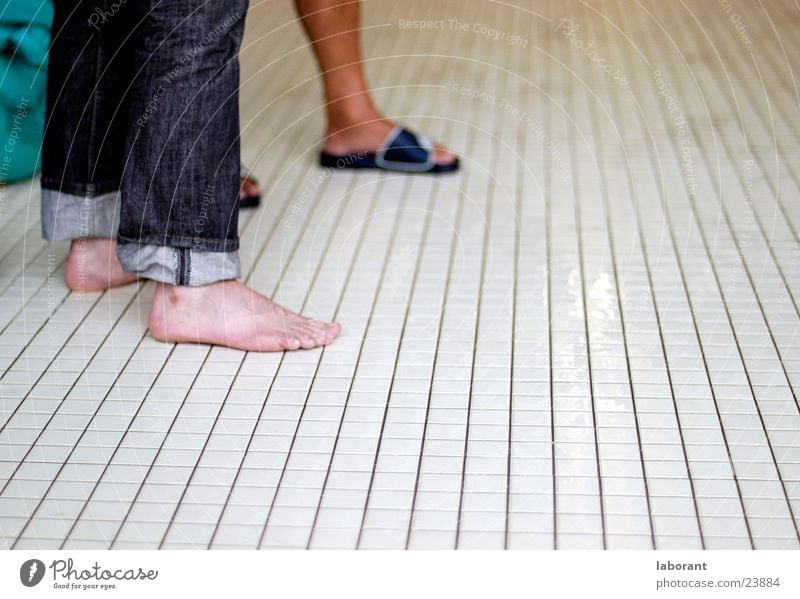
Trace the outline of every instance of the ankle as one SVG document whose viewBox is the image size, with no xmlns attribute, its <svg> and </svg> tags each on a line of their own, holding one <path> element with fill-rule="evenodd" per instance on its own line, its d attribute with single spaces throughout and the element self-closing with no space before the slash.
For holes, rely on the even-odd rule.
<svg viewBox="0 0 800 599">
<path fill-rule="evenodd" d="M 160 282 L 156 282 L 156 287 L 155 298 L 158 298 L 162 307 L 167 310 L 181 306 L 185 307 L 190 306 L 195 307 L 201 304 L 207 304 L 210 298 L 212 298 L 215 292 L 222 290 L 232 294 L 234 290 L 230 283 L 238 283 L 238 281 L 232 280 L 224 280 L 200 286 L 178 285 Z"/>
<path fill-rule="evenodd" d="M 201 302 L 205 294 L 205 288 L 209 286 L 201 286 L 175 285 L 161 282 L 157 282 L 155 297 L 158 299 L 159 307 L 165 310 L 168 310 L 189 304 L 195 304 Z"/>
<path fill-rule="evenodd" d="M 161 282 L 156 282 L 156 289 L 155 296 L 158 297 L 169 305 L 174 305 L 180 302 L 179 286 Z"/>
<path fill-rule="evenodd" d="M 326 107 L 327 119 L 327 134 L 334 134 L 358 126 L 381 120 L 384 118 L 369 98 L 357 97 L 349 98 L 328 103 Z"/>
<path fill-rule="evenodd" d="M 184 324 L 183 309 L 185 303 L 190 300 L 185 296 L 186 290 L 191 290 L 192 288 L 173 285 L 156 281 L 156 290 L 154 294 L 148 319 L 148 324 L 151 334 L 157 339 L 164 341 L 168 340 L 167 330 L 176 324 L 180 325 Z"/>
<path fill-rule="evenodd" d="M 124 272 L 116 256 L 116 241 L 108 238 L 81 238 L 72 240 L 64 269 L 64 280 L 69 289 L 76 292 L 89 292 L 103 290 L 133 281 L 136 277 L 132 274 Z"/>
</svg>

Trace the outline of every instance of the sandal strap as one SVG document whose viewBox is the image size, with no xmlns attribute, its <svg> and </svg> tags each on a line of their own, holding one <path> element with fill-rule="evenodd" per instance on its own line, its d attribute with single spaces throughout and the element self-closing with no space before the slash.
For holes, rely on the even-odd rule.
<svg viewBox="0 0 800 599">
<path fill-rule="evenodd" d="M 397 124 L 385 139 L 380 148 L 375 154 L 375 163 L 378 167 L 386 169 L 417 172 L 430 170 L 435 165 L 435 156 L 433 143 L 425 136 L 417 134 Z"/>
</svg>

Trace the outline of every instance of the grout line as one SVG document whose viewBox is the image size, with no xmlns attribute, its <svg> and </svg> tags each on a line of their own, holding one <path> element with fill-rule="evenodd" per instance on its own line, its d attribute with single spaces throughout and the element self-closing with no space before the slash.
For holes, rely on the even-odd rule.
<svg viewBox="0 0 800 599">
<path fill-rule="evenodd" d="M 424 421 L 419 452 L 409 520 L 406 531 L 405 549 L 409 549 L 411 541 L 418 494 L 423 461 L 425 454 L 426 441 L 431 408 L 433 383 L 438 367 L 439 349 L 443 328 L 452 277 L 458 239 L 458 232 L 461 227 L 464 205 L 463 196 L 469 197 L 467 183 L 471 171 L 466 170 L 461 176 L 461 184 L 459 188 L 459 198 L 448 257 L 448 263 L 444 287 L 442 291 L 439 312 L 440 317 L 437 329 L 433 361 L 431 371 L 431 384 L 427 392 L 427 397 Z M 468 132 L 469 138 L 466 156 L 472 155 L 476 135 L 475 128 L 470 128 Z M 473 68 L 477 68 L 477 63 L 473 61 L 469 64 Z M 474 47 L 469 50 L 470 55 L 474 55 L 475 51 Z"/>
<path fill-rule="evenodd" d="M 268 528 L 278 495 L 288 467 L 289 460 L 293 454 L 294 446 L 308 403 L 325 351 L 323 346 L 313 372 L 300 413 L 297 419 L 295 429 L 286 454 L 270 505 L 267 512 L 258 542 L 257 548 L 262 545 Z M 358 258 L 363 241 L 368 228 L 363 226 L 356 245 L 357 250 L 353 254 L 343 286 L 334 311 L 333 320 L 337 317 Z M 314 277 L 320 272 L 326 256 L 338 229 L 338 225 L 345 213 L 345 204 L 343 203 L 337 216 L 326 243 L 326 248 L 322 253 L 322 258 L 318 264 Z M 373 215 L 377 206 L 378 194 L 374 192 L 368 212 L 368 217 Z M 351 193 L 357 179 L 357 175 L 353 174 L 345 197 Z M 378 180 L 377 190 L 382 189 L 386 178 Z M 313 532 L 313 523 L 308 542 L 310 543 L 310 536 Z"/>
<path fill-rule="evenodd" d="M 400 201 L 400 216 L 395 219 L 385 252 L 377 283 L 368 314 L 364 332 L 356 356 L 356 365 L 348 387 L 347 394 L 342 408 L 332 449 L 331 449 L 326 470 L 306 544 L 306 549 L 310 548 L 314 538 L 314 534 L 337 449 L 346 415 L 355 379 L 358 374 L 364 347 L 377 303 L 382 291 L 382 287 L 388 267 L 390 259 L 400 225 L 403 219 L 410 187 L 410 179 L 406 178 Z M 362 229 L 365 233 L 359 240 L 356 257 L 350 266 L 355 266 L 357 258 L 360 254 L 366 233 L 366 225 Z M 354 268 L 348 273 L 347 284 L 350 280 L 350 275 L 354 270 Z M 346 293 L 343 289 L 342 300 Z"/>
<path fill-rule="evenodd" d="M 274 494 L 263 524 L 257 547 L 259 549 L 264 540 L 277 497 L 281 489 L 281 485 L 287 470 L 297 436 L 308 402 L 313 387 L 313 383 L 320 367 L 325 348 L 323 347 L 315 366 L 311 382 L 306 393 L 302 408 L 284 461 L 279 479 L 276 485 Z M 332 319 L 336 319 L 357 260 L 360 251 L 355 251 L 351 260 L 342 290 L 337 302 Z M 346 208 L 343 202 L 328 238 L 323 255 L 327 255 L 329 246 L 331 246 Z M 373 194 L 368 213 L 368 217 L 373 215 L 377 202 L 377 194 Z M 362 228 L 356 247 L 360 248 L 367 230 L 366 226 Z M 321 259 L 317 266 L 314 277 L 321 271 L 325 259 Z M 358 176 L 354 174 L 351 178 L 351 186 Z M 377 186 L 382 187 L 382 180 Z M 347 192 L 350 193 L 351 187 Z"/>
<path fill-rule="evenodd" d="M 14 477 L 46 431 L 48 426 L 55 418 L 59 410 L 65 403 L 70 393 L 77 385 L 81 377 L 86 371 L 91 362 L 108 340 L 117 325 L 135 302 L 143 285 L 139 284 L 139 289 L 128 302 L 125 307 L 106 333 L 103 340 L 87 361 L 86 366 L 76 378 L 50 417 L 41 429 L 22 458 L 18 460 L 14 470 L 0 490 L 0 495 L 5 492 Z M 64 461 L 43 495 L 29 516 L 25 524 L 10 547 L 12 550 L 25 532 L 55 483 L 58 476 L 63 470 L 66 464 L 80 440 L 87 431 L 90 424 L 103 405 L 112 387 L 109 387 L 109 391 L 98 404 L 97 408 L 84 429 L 79 436 L 78 440 Z M 115 382 L 121 375 L 121 370 L 115 378 Z M 141 338 L 136 347 L 138 348 L 141 343 Z M 135 354 L 131 353 L 128 361 Z M 46 373 L 50 366 L 45 369 Z M 30 395 L 30 391 L 26 396 Z"/>
<path fill-rule="evenodd" d="M 694 196 L 689 193 L 689 200 L 692 214 L 695 220 L 716 285 L 731 332 L 734 338 L 736 348 L 747 383 L 750 390 L 753 403 L 760 421 L 766 442 L 773 460 L 777 476 L 783 490 L 788 510 L 798 541 L 800 541 L 800 532 L 785 482 L 779 466 L 764 418 L 753 388 L 751 377 L 748 371 L 738 334 L 734 325 L 730 310 L 723 291 L 716 265 L 713 261 L 713 257 L 706 238 L 703 225 L 695 204 Z M 677 151 L 672 136 L 668 135 L 670 140 L 677 159 Z M 797 406 L 797 400 L 789 383 L 789 387 Z M 704 157 L 703 149 L 698 146 L 698 153 Z M 775 348 L 777 352 L 779 362 L 782 360 L 776 344 Z M 736 239 L 735 232 L 729 230 L 733 239 Z M 749 276 L 749 271 L 742 261 L 744 267 Z M 724 207 L 720 204 L 724 213 L 726 214 Z M 767 322 L 767 330 L 770 330 Z M 752 287 L 752 279 L 750 281 Z"/>
<path fill-rule="evenodd" d="M 92 311 L 100 302 L 101 298 L 105 296 L 107 292 L 103 290 L 86 311 L 78 322 L 74 324 L 74 328 L 67 338 L 45 368 L 33 383 L 28 391 L 11 412 L 7 420 L 0 425 L 0 433 L 4 432 L 13 418 L 33 390 L 42 379 L 48 373 L 48 369 L 63 351 L 67 344 L 77 333 Z M 22 351 L 12 362 L 3 373 L 3 376 L 10 371 L 33 340 L 39 334 L 50 319 L 56 313 L 57 307 L 51 313 L 25 345 Z M 64 304 L 66 299 L 72 293 L 68 293 L 59 305 L 59 307 Z M 83 374 L 88 366 L 88 362 L 78 375 Z M 106 335 L 106 339 L 113 330 L 113 326 Z M 6 486 L 0 489 L 0 495 L 5 490 Z M 54 417 L 59 408 L 57 407 L 51 418 Z M 66 398 L 66 395 L 58 406 L 60 407 Z M 72 389 L 77 383 L 77 379 L 71 386 Z M 99 347 L 95 352 L 99 351 Z M 40 432 L 43 433 L 44 429 Z"/>
<path fill-rule="evenodd" d="M 615 296 L 626 368 L 626 373 L 635 429 L 650 530 L 650 538 L 652 549 L 656 549 L 655 525 L 653 521 L 652 506 L 642 442 L 638 410 L 632 377 L 625 314 L 622 301 L 616 251 L 610 215 L 609 204 L 604 146 L 600 141 L 599 119 L 594 109 L 596 105 L 591 102 L 590 93 L 599 104 L 600 100 L 590 91 L 588 87 L 584 86 L 584 98 L 591 126 L 591 136 L 595 144 L 596 152 L 592 152 L 586 139 L 586 146 L 598 171 L 605 222 L 606 240 L 610 254 L 610 260 L 614 281 Z M 592 31 L 594 32 L 593 21 L 588 19 Z"/>
<path fill-rule="evenodd" d="M 654 290 L 654 283 L 648 250 L 644 240 L 640 209 L 636 200 L 636 194 L 630 167 L 626 180 L 632 206 L 636 219 L 636 227 L 638 242 L 641 251 L 647 277 L 648 289 L 657 325 L 661 355 L 663 359 L 672 402 L 673 412 L 675 416 L 680 440 L 683 459 L 691 492 L 701 549 L 706 549 L 705 539 L 698 506 L 694 479 L 692 473 L 683 430 L 680 413 L 676 396 L 672 373 L 675 369 L 671 367 L 665 341 L 661 313 Z M 615 118 L 621 118 L 621 111 L 617 94 L 610 94 Z M 626 151 L 626 165 L 629 164 Z M 654 549 L 657 543 L 654 538 Z"/>
<path fill-rule="evenodd" d="M 559 550 L 558 535 L 558 477 L 556 453 L 556 439 L 553 352 L 552 267 L 553 260 L 552 249 L 552 207 L 550 197 L 550 191 L 553 187 L 553 157 L 550 151 L 544 151 L 543 155 L 544 161 L 544 191 L 543 195 L 544 205 L 546 259 L 546 288 L 548 351 L 548 389 L 550 408 L 549 418 L 550 422 L 552 510 L 553 536 L 553 550 Z M 540 99 L 542 118 L 542 123 L 551 123 L 553 115 L 552 110 L 552 103 L 556 100 L 548 94 L 547 99 Z M 550 81 L 553 63 L 551 43 L 552 37 L 549 33 L 544 35 L 548 60 L 544 61 L 546 81 Z M 548 12 L 552 10 L 552 0 L 547 0 Z"/>
<path fill-rule="evenodd" d="M 474 321 L 473 325 L 472 352 L 470 367 L 470 376 L 468 396 L 466 411 L 466 418 L 458 504 L 454 547 L 458 550 L 461 537 L 461 524 L 464 496 L 467 474 L 467 463 L 469 459 L 469 447 L 476 359 L 482 316 L 483 301 L 486 279 L 486 267 L 487 255 L 490 250 L 489 243 L 492 227 L 492 214 L 494 206 L 494 197 L 496 189 L 496 178 L 490 170 L 485 204 L 481 206 L 484 217 L 484 223 L 482 228 L 483 236 L 481 243 L 481 256 Z M 490 164 L 496 164 L 499 152 L 497 134 L 494 132 L 498 129 L 503 113 L 499 110 L 495 110 L 492 130 L 492 154 L 490 160 Z M 496 82 L 498 78 L 498 70 L 492 70 Z"/>
<path fill-rule="evenodd" d="M 718 403 L 702 341 L 696 317 L 696 313 L 687 282 L 683 263 L 677 250 L 678 245 L 673 229 L 672 220 L 666 207 L 667 201 L 663 194 L 663 178 L 660 177 L 660 193 L 662 197 L 662 207 L 674 257 L 679 270 L 682 285 L 692 318 L 693 329 L 700 350 L 708 386 L 719 422 L 720 429 L 726 453 L 729 459 L 733 480 L 736 486 L 751 549 L 755 548 L 751 528 L 748 520 L 740 483 L 731 451 Z M 653 156 L 653 146 L 655 141 L 650 134 L 652 144 L 647 144 L 654 171 L 660 174 L 661 172 L 657 157 Z M 646 127 L 646 119 L 638 102 L 632 97 L 636 103 L 641 121 Z M 659 112 L 665 120 L 667 120 L 660 109 Z M 620 18 L 625 19 L 623 11 Z"/>
<path fill-rule="evenodd" d="M 513 278 L 511 296 L 509 384 L 507 429 L 506 470 L 505 515 L 503 537 L 503 549 L 509 549 L 512 476 L 514 393 L 514 382 L 516 343 L 516 334 L 520 261 L 520 252 L 523 206 L 523 197 L 524 173 L 518 157 L 516 173 L 514 211 L 515 225 L 514 229 Z M 519 73 L 523 71 L 522 54 L 518 52 L 517 56 L 520 62 L 516 66 L 518 72 L 515 81 L 517 96 L 516 100 L 519 106 L 526 106 L 528 97 L 528 87 L 521 85 L 519 81 Z M 524 156 L 526 148 L 524 130 L 521 126 L 517 130 L 516 148 L 520 156 Z M 535 27 L 529 26 L 529 33 Z"/>
<path fill-rule="evenodd" d="M 391 378 L 382 415 L 381 425 L 378 436 L 371 471 L 355 546 L 356 549 L 360 548 L 375 478 L 384 434 L 396 378 L 397 367 L 403 347 L 407 325 L 417 286 L 419 275 L 424 257 L 431 228 L 431 222 L 440 185 L 440 179 L 434 177 L 430 195 L 427 206 L 426 216 L 420 236 L 421 242 L 415 263 L 411 284 L 409 289 L 392 370 Z M 447 120 L 446 132 L 452 131 L 452 120 Z M 452 3 L 448 1 L 448 10 Z"/>
</svg>

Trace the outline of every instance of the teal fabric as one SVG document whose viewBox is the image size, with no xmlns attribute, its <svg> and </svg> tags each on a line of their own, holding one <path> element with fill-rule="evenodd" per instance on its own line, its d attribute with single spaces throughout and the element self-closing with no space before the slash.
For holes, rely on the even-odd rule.
<svg viewBox="0 0 800 599">
<path fill-rule="evenodd" d="M 0 145 L 0 185 L 29 177 L 39 169 L 40 148 L 43 134 L 46 96 L 46 68 L 53 8 L 50 0 L 0 0 Z"/>
</svg>

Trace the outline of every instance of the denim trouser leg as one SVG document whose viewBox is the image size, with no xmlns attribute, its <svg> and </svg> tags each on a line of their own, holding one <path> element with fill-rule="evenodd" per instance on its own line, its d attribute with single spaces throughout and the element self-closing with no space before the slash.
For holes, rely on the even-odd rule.
<svg viewBox="0 0 800 599">
<path fill-rule="evenodd" d="M 56 5 L 48 85 L 48 121 L 43 148 L 42 215 L 44 236 L 52 241 L 93 237 L 118 238 L 117 254 L 124 269 L 158 281 L 183 285 L 202 285 L 240 276 L 237 229 L 239 182 L 238 52 L 248 0 L 213 2 L 206 0 L 60 0 Z"/>
</svg>

